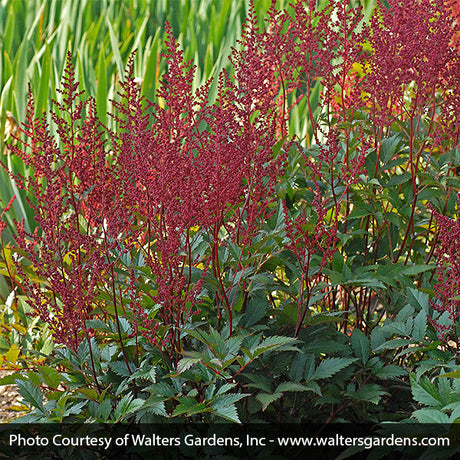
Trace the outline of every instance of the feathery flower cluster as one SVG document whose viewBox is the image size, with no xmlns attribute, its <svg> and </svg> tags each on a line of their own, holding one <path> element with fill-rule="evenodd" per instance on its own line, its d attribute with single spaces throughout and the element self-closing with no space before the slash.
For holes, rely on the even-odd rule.
<svg viewBox="0 0 460 460">
<path fill-rule="evenodd" d="M 110 132 L 95 118 L 93 99 L 84 100 L 76 82 L 70 54 L 67 60 L 61 102 L 55 102 L 57 109 L 52 115 L 59 139 L 54 139 L 44 118 L 35 119 L 33 100 L 29 98 L 27 122 L 24 131 L 26 142 L 14 147 L 15 153 L 35 172 L 30 178 L 14 177 L 17 183 L 35 198 L 30 203 L 40 231 L 30 235 L 18 222 L 16 244 L 26 255 L 36 277 L 25 282 L 26 293 L 43 320 L 50 324 L 56 341 L 75 350 L 82 339 L 91 335 L 87 319 L 124 315 L 130 308 L 147 339 L 157 344 L 159 323 L 167 326 L 160 338 L 162 344 L 171 343 L 171 350 L 179 348 L 181 326 L 199 311 L 198 296 L 209 264 L 220 285 L 218 297 L 231 318 L 232 306 L 223 283 L 218 250 L 223 243 L 219 232 L 225 223 L 230 238 L 240 245 L 247 245 L 257 233 L 269 212 L 273 188 L 281 169 L 281 157 L 275 158 L 273 152 L 279 128 L 285 121 L 278 116 L 276 72 L 264 50 L 264 36 L 258 32 L 253 6 L 243 33 L 240 51 L 233 51 L 234 75 L 220 74 L 216 104 L 208 101 L 210 83 L 192 93 L 194 67 L 183 63 L 183 57 L 167 23 L 166 55 L 168 66 L 159 95 L 164 103 L 161 107 L 148 102 L 151 115 L 146 112 L 133 76 L 133 59 L 129 64 L 119 101 L 115 101 L 117 132 Z M 192 246 L 198 237 L 207 237 L 212 249 L 210 259 L 192 255 Z M 143 306 L 147 303 L 155 305 L 159 315 L 153 320 Z M 198 282 L 191 273 L 199 266 L 203 267 Z M 134 259 L 144 267 L 140 272 L 134 269 Z"/>
<path fill-rule="evenodd" d="M 430 321 L 438 333 L 440 340 L 447 339 L 448 334 L 453 333 L 456 339 L 458 333 L 456 329 L 460 320 L 460 218 L 454 220 L 433 211 L 436 218 L 439 230 L 438 241 L 435 250 L 437 265 L 436 273 L 438 278 L 434 287 L 435 298 L 429 302 L 433 309 L 441 313 L 448 312 L 450 325 L 439 324 L 439 323 L 430 318 Z M 460 193 L 458 196 L 458 207 L 460 211 Z"/>
</svg>

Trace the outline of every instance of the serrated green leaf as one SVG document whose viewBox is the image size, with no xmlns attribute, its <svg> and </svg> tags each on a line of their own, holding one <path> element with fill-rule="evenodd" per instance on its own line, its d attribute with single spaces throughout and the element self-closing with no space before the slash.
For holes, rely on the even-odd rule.
<svg viewBox="0 0 460 460">
<path fill-rule="evenodd" d="M 103 420 L 108 420 L 112 411 L 112 401 L 108 398 L 102 401 L 99 406 L 98 409 L 100 416 Z"/>
<path fill-rule="evenodd" d="M 158 382 L 158 383 L 151 385 L 146 388 L 146 391 L 148 391 L 155 395 L 157 395 L 167 397 L 172 397 L 176 395 L 176 392 L 173 386 L 165 382 Z"/>
<path fill-rule="evenodd" d="M 202 402 L 194 405 L 187 410 L 187 416 L 190 416 L 195 415 L 200 413 L 211 412 L 212 408 L 208 407 L 206 403 Z"/>
<path fill-rule="evenodd" d="M 411 178 L 411 174 L 407 173 L 402 173 L 404 174 L 397 175 L 393 175 L 385 186 L 387 188 L 402 184 L 409 181 Z"/>
<path fill-rule="evenodd" d="M 421 404 L 432 407 L 437 408 L 442 408 L 442 402 L 438 391 L 434 384 L 430 382 L 428 378 L 424 376 L 417 381 L 414 374 L 410 374 L 411 389 L 414 399 Z"/>
<path fill-rule="evenodd" d="M 385 343 L 385 336 L 383 332 L 381 327 L 375 327 L 372 331 L 370 337 L 370 341 L 372 349 L 373 350 L 375 350 L 380 346 Z"/>
<path fill-rule="evenodd" d="M 411 275 L 415 275 L 431 270 L 433 270 L 436 266 L 432 264 L 433 265 L 421 264 L 415 264 L 417 265 L 406 266 L 402 272 L 402 274 L 410 276 Z"/>
<path fill-rule="evenodd" d="M 154 395 L 146 400 L 142 408 L 142 410 L 146 410 L 151 413 L 165 417 L 168 417 L 164 401 L 160 399 Z"/>
<path fill-rule="evenodd" d="M 193 398 L 187 397 L 183 397 L 179 399 L 180 402 L 173 412 L 172 417 L 178 416 L 188 412 L 188 410 L 196 404 L 196 400 Z"/>
<path fill-rule="evenodd" d="M 144 400 L 139 398 L 133 399 L 133 395 L 129 393 L 122 398 L 117 405 L 114 412 L 114 419 L 117 421 L 121 421 L 127 416 L 131 416 L 134 412 L 142 407 L 144 403 Z"/>
<path fill-rule="evenodd" d="M 411 305 L 418 310 L 423 310 L 427 311 L 428 309 L 429 301 L 430 297 L 426 293 L 414 288 L 409 288 L 407 291 L 407 299 L 410 305 Z"/>
<path fill-rule="evenodd" d="M 380 402 L 381 397 L 388 394 L 382 387 L 376 384 L 367 384 L 362 387 L 355 392 L 348 392 L 347 394 L 356 400 L 370 402 L 376 405 Z"/>
<path fill-rule="evenodd" d="M 310 380 L 318 380 L 322 379 L 329 378 L 335 374 L 353 363 L 357 361 L 357 359 L 349 358 L 327 358 L 320 363 L 316 369 Z"/>
<path fill-rule="evenodd" d="M 297 382 L 301 381 L 304 374 L 305 368 L 306 363 L 310 356 L 306 354 L 297 354 L 291 363 L 289 370 L 289 376 L 292 381 Z"/>
<path fill-rule="evenodd" d="M 15 378 L 17 378 L 18 377 L 13 374 L 9 375 L 7 375 L 1 378 L 0 381 L 0 385 L 10 385 L 15 384 Z"/>
<path fill-rule="evenodd" d="M 293 382 L 283 382 L 276 388 L 275 393 L 294 392 L 308 391 L 311 390 L 311 389 L 301 384 Z"/>
<path fill-rule="evenodd" d="M 412 337 L 416 340 L 420 342 L 424 341 L 426 335 L 427 327 L 427 315 L 425 311 L 426 310 L 421 310 L 417 315 L 414 320 L 412 333 Z"/>
<path fill-rule="evenodd" d="M 365 334 L 359 329 L 354 329 L 351 335 L 351 343 L 356 357 L 361 359 L 364 365 L 366 364 L 369 358 L 370 353 L 370 349 L 369 340 Z"/>
<path fill-rule="evenodd" d="M 63 408 L 62 413 L 62 417 L 66 417 L 70 415 L 76 415 L 81 413 L 84 406 L 88 405 L 88 401 L 82 401 L 78 403 L 73 403 L 68 406 L 66 404 Z"/>
<path fill-rule="evenodd" d="M 445 424 L 449 424 L 450 421 L 449 416 L 440 411 L 441 410 L 423 408 L 425 409 L 416 410 L 412 413 L 412 417 L 416 418 L 419 423 L 434 424 L 442 423 Z"/>
<path fill-rule="evenodd" d="M 271 350 L 290 345 L 296 342 L 297 340 L 289 337 L 279 336 L 273 336 L 265 339 L 258 345 L 252 350 L 253 354 L 252 357 L 254 358 L 269 350 Z"/>
<path fill-rule="evenodd" d="M 284 395 L 281 393 L 267 394 L 269 393 L 261 393 L 256 396 L 256 398 L 262 405 L 262 410 L 265 411 L 270 404 L 279 399 Z"/>
<path fill-rule="evenodd" d="M 375 351 L 380 351 L 390 349 L 396 349 L 404 347 L 414 342 L 411 341 L 413 340 L 407 339 L 394 339 L 387 341 L 375 349 Z"/>
<path fill-rule="evenodd" d="M 223 385 L 222 385 L 217 392 L 215 396 L 220 395 L 227 393 L 230 390 L 234 388 L 236 385 L 236 383 L 227 383 Z"/>
<path fill-rule="evenodd" d="M 308 381 L 310 382 L 306 382 L 305 386 L 308 390 L 312 391 L 317 394 L 317 395 L 322 396 L 322 395 L 321 389 L 317 382 L 313 381 Z"/>
<path fill-rule="evenodd" d="M 236 407 L 233 405 L 229 405 L 231 406 L 220 406 L 212 411 L 214 414 L 232 422 L 237 423 L 241 423 L 241 422 L 238 415 Z"/>
<path fill-rule="evenodd" d="M 254 375 L 249 374 L 248 376 L 253 382 L 253 383 L 246 385 L 249 387 L 263 390 L 268 393 L 271 393 L 272 389 L 271 387 L 272 379 L 270 379 L 263 375 L 254 374 Z"/>
<path fill-rule="evenodd" d="M 211 403 L 210 403 L 213 408 L 216 409 L 223 406 L 228 406 L 233 404 L 248 396 L 251 396 L 248 394 L 220 394 L 222 395 L 218 395 L 212 399 Z"/>
<path fill-rule="evenodd" d="M 262 292 L 257 291 L 255 295 L 251 297 L 246 307 L 244 318 L 244 323 L 246 327 L 251 327 L 264 317 L 266 313 L 269 308 L 269 303 L 266 295 Z"/>
<path fill-rule="evenodd" d="M 129 371 L 125 362 L 123 361 L 118 361 L 114 362 L 110 362 L 109 364 L 109 368 L 119 376 L 128 377 L 131 375 Z"/>
<path fill-rule="evenodd" d="M 129 379 L 129 381 L 132 381 L 136 379 L 143 379 L 151 382 L 154 383 L 156 382 L 156 367 L 151 365 L 146 369 L 139 369 L 133 373 Z"/>
<path fill-rule="evenodd" d="M 201 362 L 202 358 L 197 358 L 185 357 L 180 360 L 177 366 L 177 375 L 179 375 L 184 372 L 190 368 L 195 364 L 199 362 Z"/>
<path fill-rule="evenodd" d="M 98 400 L 98 394 L 96 390 L 88 388 L 78 388 L 76 391 L 81 394 L 87 397 L 88 399 L 96 401 Z"/>
<path fill-rule="evenodd" d="M 46 413 L 43 404 L 43 396 L 41 392 L 40 388 L 27 381 L 17 379 L 15 382 L 17 386 L 17 389 L 19 393 L 24 399 L 27 402 L 34 408 L 39 409 L 42 413 Z"/>
<path fill-rule="evenodd" d="M 39 366 L 38 371 L 45 384 L 49 386 L 49 387 L 53 389 L 57 389 L 59 386 L 61 382 L 61 376 L 54 368 L 47 366 Z"/>
<path fill-rule="evenodd" d="M 389 364 L 389 365 L 383 367 L 377 371 L 376 370 L 375 374 L 378 378 L 385 379 L 390 379 L 400 377 L 404 375 L 407 375 L 407 371 L 401 367 L 397 365 L 393 364 Z"/>
<path fill-rule="evenodd" d="M 460 419 L 460 402 L 456 402 L 451 404 L 443 408 L 444 411 L 449 410 L 451 411 L 450 418 L 450 423 L 453 423 L 457 421 L 457 419 Z"/>
</svg>

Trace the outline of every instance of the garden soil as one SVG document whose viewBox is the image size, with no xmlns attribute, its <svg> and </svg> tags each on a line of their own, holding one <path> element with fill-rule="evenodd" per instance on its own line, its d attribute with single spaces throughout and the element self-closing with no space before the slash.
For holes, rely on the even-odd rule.
<svg viewBox="0 0 460 460">
<path fill-rule="evenodd" d="M 12 406 L 18 405 L 18 398 L 20 397 L 14 385 L 7 385 L 5 386 L 0 386 L 0 423 L 6 423 L 18 417 L 19 413 L 16 411 L 12 410 Z M 0 370 L 0 378 L 5 376 L 10 372 L 6 371 Z"/>
</svg>

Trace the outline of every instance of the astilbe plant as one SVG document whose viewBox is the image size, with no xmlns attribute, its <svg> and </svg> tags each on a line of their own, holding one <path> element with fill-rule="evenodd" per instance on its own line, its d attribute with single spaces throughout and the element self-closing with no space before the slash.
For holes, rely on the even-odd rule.
<svg viewBox="0 0 460 460">
<path fill-rule="evenodd" d="M 460 319 L 460 219 L 452 219 L 433 211 L 439 229 L 438 240 L 435 251 L 437 263 L 437 278 L 434 288 L 435 297 L 430 302 L 431 307 L 440 314 L 447 313 L 449 318 L 434 320 L 430 317 L 430 321 L 437 332 L 440 339 L 446 343 L 450 340 L 454 341 L 457 351 L 459 347 L 458 327 Z M 460 193 L 458 199 L 458 204 L 460 208 Z"/>
<path fill-rule="evenodd" d="M 24 133 L 29 142 L 23 149 L 14 145 L 14 151 L 35 173 L 28 178 L 14 177 L 19 186 L 29 191 L 32 197 L 29 202 L 40 230 L 32 234 L 26 232 L 21 222 L 17 223 L 16 243 L 22 254 L 26 255 L 33 273 L 32 279 L 24 273 L 20 264 L 16 265 L 32 303 L 44 321 L 49 323 L 56 341 L 76 350 L 83 337 L 89 338 L 90 331 L 84 322 L 93 315 L 96 288 L 108 264 L 104 257 L 107 250 L 95 228 L 85 224 L 82 218 L 85 212 L 84 201 L 91 201 L 90 193 L 97 193 L 96 187 L 105 169 L 100 167 L 100 156 L 104 156 L 103 145 L 100 138 L 91 100 L 85 105 L 86 117 L 78 128 L 76 124 L 82 119 L 83 104 L 78 102 L 72 67 L 67 66 L 62 92 L 63 102 L 57 106 L 65 113 L 60 117 L 53 113 L 62 148 L 51 135 L 44 117 L 35 120 L 33 100 L 29 98 L 26 127 Z M 43 290 L 43 283 L 49 289 Z"/>
<path fill-rule="evenodd" d="M 154 346 L 169 347 L 170 356 L 181 349 L 181 328 L 200 310 L 199 297 L 204 279 L 210 271 L 216 282 L 215 300 L 218 317 L 225 310 L 232 334 L 232 312 L 235 299 L 228 294 L 246 280 L 241 276 L 235 282 L 235 273 L 246 269 L 241 259 L 230 280 L 224 276 L 220 249 L 230 242 L 248 250 L 267 219 L 274 211 L 274 189 L 282 170 L 283 155 L 275 156 L 275 147 L 285 131 L 286 113 L 279 115 L 279 105 L 286 105 L 286 92 L 280 89 L 285 75 L 267 50 L 269 39 L 258 31 L 252 6 L 242 37 L 240 51 L 234 50 L 232 58 L 234 73 L 230 76 L 223 72 L 219 78 L 216 104 L 208 101 L 211 81 L 192 93 L 194 66 L 182 63 L 182 55 L 167 24 L 166 54 L 168 69 L 159 92 L 163 104 L 155 105 L 142 100 L 133 76 L 133 59 L 129 63 L 119 100 L 114 102 L 117 131 L 111 132 L 97 121 L 92 98 L 84 99 L 76 81 L 70 54 L 67 59 L 61 102 L 56 101 L 51 117 L 58 133 L 55 139 L 44 117 L 35 119 L 33 99 L 29 97 L 27 122 L 22 132 L 26 140 L 14 147 L 14 151 L 35 173 L 28 178 L 13 176 L 17 183 L 33 197 L 30 201 L 39 230 L 31 235 L 18 222 L 16 242 L 21 259 L 17 263 L 18 274 L 24 281 L 24 290 L 42 320 L 50 324 L 55 340 L 76 351 L 82 340 L 88 340 L 96 333 L 89 325 L 91 320 L 115 317 L 122 346 L 119 316 L 130 317 L 136 327 Z M 196 254 L 192 247 L 196 241 L 205 238 L 210 251 Z M 305 232 L 294 237 L 305 238 Z"/>
</svg>

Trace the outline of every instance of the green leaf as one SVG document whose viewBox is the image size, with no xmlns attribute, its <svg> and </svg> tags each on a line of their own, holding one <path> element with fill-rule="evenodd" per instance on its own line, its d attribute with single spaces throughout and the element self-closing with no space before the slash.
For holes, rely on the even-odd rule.
<svg viewBox="0 0 460 460">
<path fill-rule="evenodd" d="M 0 385 L 11 385 L 15 384 L 15 374 L 9 374 L 11 375 L 7 375 L 1 378 L 0 379 Z"/>
<path fill-rule="evenodd" d="M 437 408 L 442 408 L 442 402 L 438 391 L 434 384 L 425 376 L 421 377 L 418 382 L 414 374 L 410 374 L 411 389 L 414 399 L 421 404 L 432 407 Z"/>
<path fill-rule="evenodd" d="M 5 359 L 11 363 L 15 365 L 20 354 L 20 348 L 14 343 L 13 343 L 5 355 Z"/>
<path fill-rule="evenodd" d="M 380 386 L 376 384 L 367 384 L 355 392 L 347 392 L 347 396 L 348 395 L 354 399 L 361 401 L 371 402 L 376 405 L 378 404 L 382 396 L 389 394 Z"/>
<path fill-rule="evenodd" d="M 25 119 L 25 112 L 26 108 L 24 102 L 26 99 L 27 85 L 28 71 L 27 73 L 28 61 L 28 42 L 23 41 L 20 46 L 15 59 L 15 69 L 14 73 L 15 79 L 15 84 L 14 91 L 16 103 L 18 119 L 19 121 Z"/>
<path fill-rule="evenodd" d="M 177 366 L 177 375 L 178 375 L 184 372 L 190 368 L 195 364 L 202 361 L 202 357 L 198 358 L 185 357 L 180 360 Z"/>
<path fill-rule="evenodd" d="M 347 358 L 327 358 L 320 363 L 316 369 L 311 379 L 314 380 L 318 380 L 328 378 L 357 361 L 357 359 Z"/>
<path fill-rule="evenodd" d="M 401 134 L 398 133 L 390 137 L 386 138 L 382 141 L 381 148 L 381 160 L 384 165 L 390 161 L 397 153 L 402 142 Z M 385 170 L 385 166 L 381 169 Z"/>
<path fill-rule="evenodd" d="M 455 401 L 457 402 L 452 403 L 447 406 L 443 407 L 443 411 L 451 411 L 450 416 L 450 423 L 454 423 L 456 420 L 460 418 L 460 401 Z"/>
<path fill-rule="evenodd" d="M 39 366 L 38 368 L 38 372 L 39 372 L 43 380 L 49 387 L 53 389 L 57 389 L 59 386 L 61 382 L 61 375 L 54 368 L 47 366 Z"/>
<path fill-rule="evenodd" d="M 351 335 L 351 343 L 356 357 L 361 359 L 364 365 L 366 364 L 369 358 L 370 353 L 370 349 L 369 340 L 365 334 L 359 329 L 354 329 Z"/>
<path fill-rule="evenodd" d="M 383 367 L 376 372 L 375 373 L 376 376 L 384 380 L 386 379 L 390 379 L 400 377 L 407 374 L 407 371 L 399 366 L 395 364 L 390 364 L 388 365 Z"/>
<path fill-rule="evenodd" d="M 255 388 L 263 390 L 268 393 L 271 393 L 272 389 L 271 386 L 272 380 L 269 378 L 263 375 L 253 374 L 254 375 L 248 374 L 248 377 L 255 383 L 251 383 L 247 385 L 247 386 L 251 388 Z"/>
<path fill-rule="evenodd" d="M 407 291 L 407 299 L 410 305 L 419 311 L 420 310 L 428 311 L 429 301 L 429 295 L 417 289 L 413 288 L 409 288 Z"/>
<path fill-rule="evenodd" d="M 460 370 L 457 370 L 447 373 L 436 376 L 435 378 L 447 377 L 448 378 L 460 378 Z"/>
<path fill-rule="evenodd" d="M 144 406 L 143 404 L 142 410 L 148 410 L 148 412 L 165 417 L 168 417 L 166 410 L 164 401 L 160 399 L 160 401 L 156 395 L 153 395 L 145 401 Z"/>
<path fill-rule="evenodd" d="M 143 406 L 144 400 L 139 398 L 133 399 L 133 394 L 129 393 L 123 397 L 119 402 L 116 407 L 113 416 L 116 422 L 120 421 L 127 416 L 131 414 Z"/>
<path fill-rule="evenodd" d="M 415 265 L 407 266 L 402 270 L 402 274 L 407 275 L 415 275 L 431 270 L 435 269 L 437 267 L 433 264 L 429 265 L 423 264 L 413 264 Z"/>
<path fill-rule="evenodd" d="M 402 173 L 404 174 L 397 175 L 393 175 L 385 186 L 387 188 L 402 184 L 409 181 L 412 177 L 410 173 Z"/>
<path fill-rule="evenodd" d="M 98 394 L 96 390 L 89 388 L 79 388 L 75 391 L 85 396 L 89 399 L 95 401 L 99 400 L 98 399 Z"/>
<path fill-rule="evenodd" d="M 180 402 L 173 412 L 172 416 L 174 417 L 188 412 L 190 408 L 191 408 L 196 404 L 196 400 L 194 398 L 188 397 L 183 397 L 179 399 L 179 403 Z"/>
<path fill-rule="evenodd" d="M 160 61 L 159 46 L 159 42 L 160 32 L 161 28 L 159 27 L 156 32 L 151 45 L 145 69 L 145 73 L 144 82 L 142 86 L 142 92 L 146 97 L 149 101 L 155 101 L 156 96 L 156 92 L 159 79 L 159 67 Z"/>
<path fill-rule="evenodd" d="M 232 422 L 237 423 L 241 423 L 241 422 L 238 415 L 236 407 L 233 405 L 229 405 L 231 406 L 220 406 L 212 411 L 214 414 Z"/>
<path fill-rule="evenodd" d="M 253 298 L 251 297 L 246 307 L 246 310 L 244 316 L 244 322 L 245 326 L 250 327 L 257 323 L 260 319 L 264 318 L 266 313 L 269 308 L 269 303 L 266 295 L 262 292 L 257 291 Z"/>
<path fill-rule="evenodd" d="M 288 337 L 280 336 L 273 336 L 265 339 L 251 351 L 253 351 L 253 358 L 254 358 L 267 351 L 287 346 L 295 343 L 297 339 Z"/>
<path fill-rule="evenodd" d="M 100 415 L 101 418 L 106 421 L 108 420 L 112 411 L 112 401 L 108 398 L 102 401 L 98 407 L 98 411 Z"/>
<path fill-rule="evenodd" d="M 423 409 L 417 410 L 413 412 L 412 417 L 416 418 L 419 423 L 434 424 L 441 423 L 445 424 L 449 424 L 450 421 L 449 416 L 440 411 L 441 410 L 423 408 Z"/>
<path fill-rule="evenodd" d="M 233 404 L 248 396 L 251 396 L 248 394 L 220 394 L 213 398 L 211 402 L 211 406 L 215 409 L 225 406 L 228 406 Z"/>
<path fill-rule="evenodd" d="M 413 341 L 409 339 L 394 339 L 387 341 L 375 349 L 375 351 L 381 351 L 389 349 L 396 349 L 404 347 L 412 343 L 413 343 Z"/>
<path fill-rule="evenodd" d="M 45 415 L 45 410 L 43 404 L 43 396 L 41 392 L 40 388 L 34 385 L 30 382 L 17 379 L 15 381 L 19 393 L 24 399 L 27 402 L 34 408 L 39 409 Z"/>
<path fill-rule="evenodd" d="M 132 381 L 136 379 L 143 379 L 150 382 L 155 383 L 156 381 L 156 374 L 157 370 L 155 366 L 149 364 L 147 368 L 141 368 L 137 370 L 130 376 L 129 381 Z"/>
<path fill-rule="evenodd" d="M 40 116 L 48 110 L 50 81 L 51 78 L 50 73 L 53 69 L 53 64 L 51 60 L 50 47 L 46 42 L 44 56 L 41 67 L 41 72 L 40 83 L 38 93 L 36 100 L 36 115 Z"/>
<path fill-rule="evenodd" d="M 168 398 L 172 397 L 176 395 L 176 392 L 173 386 L 165 382 L 160 382 L 152 385 L 146 388 L 146 391 L 148 391 L 155 395 L 159 396 L 163 396 Z"/>
<path fill-rule="evenodd" d="M 98 80 L 97 82 L 96 101 L 97 113 L 99 118 L 103 125 L 106 125 L 107 121 L 107 102 L 108 96 L 107 77 L 107 73 L 105 57 L 105 50 L 102 42 L 97 63 L 97 76 Z"/>
<path fill-rule="evenodd" d="M 194 405 L 187 410 L 187 416 L 190 416 L 195 415 L 201 413 L 210 412 L 212 409 L 206 405 L 207 404 L 203 402 Z"/>
<path fill-rule="evenodd" d="M 129 377 L 131 375 L 129 371 L 125 362 L 123 361 L 115 361 L 117 362 L 112 362 L 108 363 L 111 370 L 115 372 L 117 375 L 125 377 Z"/>
<path fill-rule="evenodd" d="M 292 381 L 296 382 L 300 382 L 304 376 L 305 368 L 307 361 L 311 356 L 306 354 L 297 354 L 292 361 L 290 365 L 289 372 L 289 376 Z"/>
<path fill-rule="evenodd" d="M 118 349 L 118 345 L 106 345 L 101 352 L 101 358 L 103 361 L 110 362 L 113 357 L 116 353 Z"/>
<path fill-rule="evenodd" d="M 312 391 L 317 394 L 317 395 L 322 396 L 321 388 L 320 387 L 317 382 L 311 381 L 307 382 L 306 382 L 305 386 L 308 390 Z"/>
<path fill-rule="evenodd" d="M 120 78 L 123 74 L 123 68 L 124 68 L 122 59 L 120 54 L 119 47 L 119 43 L 111 23 L 110 19 L 107 16 L 107 20 L 106 23 L 109 30 L 110 40 L 114 60 L 116 64 L 118 70 L 118 74 Z"/>
<path fill-rule="evenodd" d="M 283 382 L 276 388 L 275 393 L 293 392 L 310 391 L 311 391 L 311 388 L 305 387 L 307 386 L 298 383 L 292 382 Z"/>
<path fill-rule="evenodd" d="M 236 383 L 226 383 L 220 387 L 216 394 L 216 396 L 225 394 L 226 392 L 232 389 L 236 386 Z"/>
<path fill-rule="evenodd" d="M 370 342 L 372 349 L 372 350 L 376 350 L 377 348 L 383 344 L 384 344 L 386 339 L 381 327 L 374 327 L 374 328 L 371 333 L 370 338 Z"/>
<path fill-rule="evenodd" d="M 262 405 L 262 410 L 265 411 L 270 404 L 279 399 L 284 395 L 281 393 L 269 394 L 265 393 L 261 393 L 256 396 L 256 398 Z"/>
<path fill-rule="evenodd" d="M 421 310 L 417 315 L 414 320 L 413 326 L 412 335 L 414 339 L 420 342 L 424 341 L 426 335 L 427 329 L 427 315 L 425 310 Z"/>
</svg>

